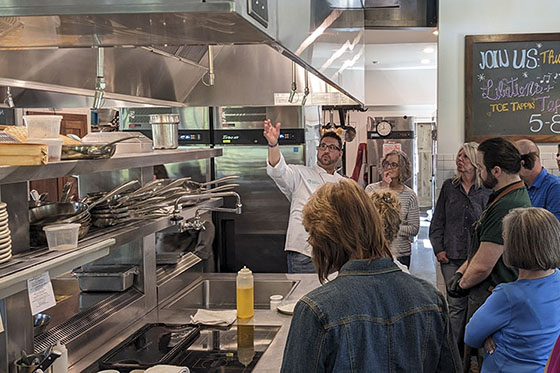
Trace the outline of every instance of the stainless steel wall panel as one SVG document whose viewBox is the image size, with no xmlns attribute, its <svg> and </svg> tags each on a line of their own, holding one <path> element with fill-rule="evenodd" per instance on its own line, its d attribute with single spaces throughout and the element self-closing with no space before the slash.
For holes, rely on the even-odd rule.
<svg viewBox="0 0 560 373">
<path fill-rule="evenodd" d="M 269 149 L 265 146 L 224 146 L 224 153 L 222 157 L 215 159 L 216 165 L 216 177 L 239 175 L 240 179 L 235 181 L 241 185 L 237 188 L 243 202 L 243 213 L 239 215 L 221 215 L 225 219 L 229 219 L 235 221 L 235 263 L 229 270 L 237 270 L 245 264 L 255 272 L 286 272 L 286 259 L 284 251 L 285 236 L 289 217 L 290 203 L 286 197 L 282 194 L 274 182 L 266 173 L 266 163 Z M 289 164 L 305 164 L 305 153 L 303 144 L 296 146 L 280 146 L 282 153 Z"/>
</svg>

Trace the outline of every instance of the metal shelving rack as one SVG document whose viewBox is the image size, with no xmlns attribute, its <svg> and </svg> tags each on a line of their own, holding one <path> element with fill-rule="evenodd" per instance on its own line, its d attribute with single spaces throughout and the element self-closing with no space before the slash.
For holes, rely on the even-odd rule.
<svg viewBox="0 0 560 373">
<path fill-rule="evenodd" d="M 46 271 L 53 278 L 72 269 L 99 259 L 111 260 L 114 248 L 137 244 L 140 257 L 135 258 L 141 269 L 138 284 L 131 290 L 134 294 L 127 299 L 120 307 L 111 310 L 100 305 L 97 312 L 102 312 L 95 320 L 84 324 L 84 318 L 77 317 L 81 331 L 79 335 L 70 333 L 67 341 L 70 352 L 69 359 L 70 366 L 88 353 L 81 348 L 92 334 L 102 333 L 111 337 L 157 306 L 157 279 L 155 259 L 155 233 L 173 225 L 169 217 L 129 223 L 93 231 L 80 241 L 77 249 L 61 252 L 55 252 L 44 249 L 31 251 L 29 247 L 29 231 L 27 187 L 27 181 L 59 177 L 80 175 L 78 184 L 81 194 L 90 191 L 111 189 L 125 180 L 138 179 L 142 185 L 153 179 L 153 165 L 182 162 L 222 156 L 222 148 L 153 151 L 148 153 L 123 154 L 104 160 L 84 160 L 55 162 L 41 166 L 0 166 L 0 200 L 8 204 L 9 224 L 12 235 L 14 257 L 10 261 L 0 266 L 0 314 L 4 322 L 5 332 L 0 334 L 0 371 L 10 371 L 10 365 L 20 354 L 22 350 L 33 351 L 33 325 L 27 295 L 27 280 Z M 222 198 L 214 198 L 195 206 L 184 208 L 181 214 L 186 220 L 192 217 L 199 206 L 221 206 Z M 64 329 L 74 330 L 76 326 L 70 321 L 64 323 Z"/>
</svg>

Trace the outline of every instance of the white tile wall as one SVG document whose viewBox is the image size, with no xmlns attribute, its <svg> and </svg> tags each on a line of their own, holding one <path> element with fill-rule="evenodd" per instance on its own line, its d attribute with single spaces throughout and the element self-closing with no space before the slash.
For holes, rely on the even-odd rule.
<svg viewBox="0 0 560 373">
<path fill-rule="evenodd" d="M 446 179 L 454 176 L 456 171 L 455 160 L 455 154 L 440 154 L 437 155 L 436 168 L 436 201 L 443 183 Z M 551 153 L 550 151 L 544 152 L 541 146 L 541 158 L 543 165 L 547 170 L 550 173 L 556 176 L 560 177 L 560 172 L 556 160 L 556 153 Z"/>
</svg>

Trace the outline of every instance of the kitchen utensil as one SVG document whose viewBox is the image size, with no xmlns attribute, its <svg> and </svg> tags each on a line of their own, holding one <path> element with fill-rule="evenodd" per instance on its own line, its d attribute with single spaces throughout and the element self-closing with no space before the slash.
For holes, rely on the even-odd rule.
<svg viewBox="0 0 560 373">
<path fill-rule="evenodd" d="M 115 152 L 116 148 L 115 144 L 131 139 L 136 138 L 134 135 L 129 137 L 121 138 L 103 145 L 99 144 L 85 144 L 83 143 L 79 145 L 63 145 L 62 147 L 61 160 L 86 159 L 106 159 L 111 157 Z"/>
<path fill-rule="evenodd" d="M 46 327 L 49 323 L 51 319 L 51 316 L 47 314 L 43 313 L 39 313 L 35 315 L 34 314 L 33 320 L 34 332 L 34 336 L 41 334 Z"/>
<path fill-rule="evenodd" d="M 71 223 L 79 220 L 85 217 L 88 209 L 88 205 L 78 202 L 67 203 L 59 202 L 54 202 L 52 203 L 47 203 L 29 210 L 29 218 L 30 224 L 35 225 L 43 224 L 44 225 L 51 223 L 64 221 L 63 222 Z"/>
<path fill-rule="evenodd" d="M 345 142 L 349 142 L 353 141 L 356 136 L 356 130 L 353 126 L 349 126 L 350 120 L 350 113 L 351 112 L 347 111 L 345 124 L 343 129 L 345 130 L 344 136 Z"/>
<path fill-rule="evenodd" d="M 123 184 L 107 193 L 102 197 L 88 205 L 90 211 L 93 207 L 94 207 L 101 203 L 109 200 L 120 193 L 128 190 L 138 186 L 139 184 L 138 180 L 132 180 L 128 182 L 124 184 Z"/>
<path fill-rule="evenodd" d="M 139 274 L 138 267 L 134 266 L 110 265 L 105 266 L 93 266 L 81 272 L 75 272 L 76 275 L 79 281 L 80 290 L 85 292 L 92 291 L 123 291 L 129 288 L 133 285 L 134 275 Z"/>
<path fill-rule="evenodd" d="M 346 126 L 345 135 L 344 133 L 344 138 L 346 142 L 350 142 L 354 140 L 356 136 L 356 130 L 354 127 Z"/>
<path fill-rule="evenodd" d="M 22 357 L 15 362 L 16 372 L 21 373 L 38 373 L 43 372 L 50 367 L 57 358 L 61 356 L 60 352 L 51 350 L 46 357 L 44 354 L 32 354 L 28 355 L 22 350 Z"/>
<path fill-rule="evenodd" d="M 69 181 L 67 182 L 66 182 L 63 188 L 61 195 L 60 202 L 69 202 L 70 200 L 70 194 L 72 187 L 74 183 L 73 181 Z"/>
<path fill-rule="evenodd" d="M 62 355 L 62 353 L 58 351 L 51 350 L 51 352 L 40 363 L 33 372 L 34 373 L 44 373 L 54 362 L 57 359 Z"/>
<path fill-rule="evenodd" d="M 178 132 L 179 114 L 152 114 L 150 117 L 150 123 L 152 127 L 153 149 L 176 149 L 178 146 Z"/>
</svg>

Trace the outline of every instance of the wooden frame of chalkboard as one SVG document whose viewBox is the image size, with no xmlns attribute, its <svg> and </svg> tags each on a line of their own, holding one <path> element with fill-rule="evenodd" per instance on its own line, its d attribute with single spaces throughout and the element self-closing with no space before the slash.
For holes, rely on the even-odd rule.
<svg viewBox="0 0 560 373">
<path fill-rule="evenodd" d="M 514 140 L 525 138 L 538 142 L 560 142 L 560 33 L 535 34 L 466 35 L 465 40 L 465 141 L 482 141 L 488 138 L 500 136 Z"/>
</svg>

